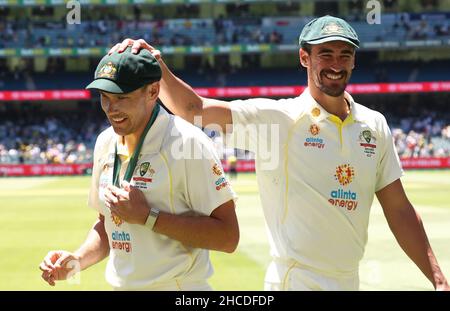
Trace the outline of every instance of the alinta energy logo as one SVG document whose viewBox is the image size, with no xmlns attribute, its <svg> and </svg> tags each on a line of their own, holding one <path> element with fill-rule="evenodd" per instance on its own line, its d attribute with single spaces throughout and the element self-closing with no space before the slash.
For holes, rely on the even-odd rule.
<svg viewBox="0 0 450 311">
<path fill-rule="evenodd" d="M 344 164 L 337 167 L 334 175 L 336 179 L 342 186 L 346 186 L 352 182 L 355 175 L 354 170 L 355 169 L 348 164 Z"/>
<path fill-rule="evenodd" d="M 313 137 L 308 137 L 305 139 L 304 146 L 307 147 L 311 147 L 315 148 L 322 149 L 324 148 L 325 144 L 322 138 L 318 137 L 314 137 L 319 135 L 320 131 L 320 127 L 316 124 L 311 124 L 309 130 L 309 132 Z M 320 115 L 320 111 L 319 109 L 319 113 Z"/>
<path fill-rule="evenodd" d="M 130 253 L 132 252 L 132 247 L 131 238 L 130 234 L 124 231 L 121 232 L 117 231 L 113 231 L 111 235 L 111 248 Z"/>
<path fill-rule="evenodd" d="M 337 188 L 339 189 L 332 190 L 330 194 L 331 198 L 328 200 L 330 204 L 337 207 L 341 207 L 345 208 L 350 211 L 356 209 L 358 204 L 357 198 L 357 194 L 351 190 L 347 190 L 343 188 Z M 353 167 L 348 164 L 344 164 L 337 167 L 336 168 L 334 176 L 341 186 L 346 187 L 351 184 L 354 179 L 355 175 L 355 171 Z"/>
<path fill-rule="evenodd" d="M 215 181 L 215 187 L 217 191 L 222 190 L 220 189 L 226 188 L 229 184 L 225 177 L 220 177 L 219 179 Z"/>
</svg>

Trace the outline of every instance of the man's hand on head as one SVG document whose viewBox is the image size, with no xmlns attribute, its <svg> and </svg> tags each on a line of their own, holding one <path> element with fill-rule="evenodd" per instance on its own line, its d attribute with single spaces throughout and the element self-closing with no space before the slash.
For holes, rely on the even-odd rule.
<svg viewBox="0 0 450 311">
<path fill-rule="evenodd" d="M 159 61 L 161 58 L 161 51 L 156 49 L 145 41 L 146 40 L 141 39 L 135 40 L 130 38 L 128 38 L 117 44 L 110 49 L 108 53 L 109 55 L 115 52 L 121 53 L 126 50 L 128 46 L 131 46 L 131 49 L 132 53 L 136 54 L 142 49 L 146 49 L 152 53 L 155 58 Z"/>
</svg>

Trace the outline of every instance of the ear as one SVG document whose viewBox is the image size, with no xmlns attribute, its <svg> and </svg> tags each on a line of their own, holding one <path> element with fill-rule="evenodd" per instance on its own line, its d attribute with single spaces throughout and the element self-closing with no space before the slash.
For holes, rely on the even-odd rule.
<svg viewBox="0 0 450 311">
<path fill-rule="evenodd" d="M 151 100 L 156 100 L 158 97 L 160 88 L 160 84 L 159 81 L 157 82 L 155 82 L 150 85 L 149 85 L 147 90 Z"/>
<path fill-rule="evenodd" d="M 352 63 L 352 71 L 355 67 L 356 57 L 356 50 L 357 49 L 353 48 L 353 52 Z"/>
<path fill-rule="evenodd" d="M 309 54 L 302 48 L 300 48 L 299 53 L 300 62 L 303 67 L 308 68 L 309 66 Z"/>
</svg>

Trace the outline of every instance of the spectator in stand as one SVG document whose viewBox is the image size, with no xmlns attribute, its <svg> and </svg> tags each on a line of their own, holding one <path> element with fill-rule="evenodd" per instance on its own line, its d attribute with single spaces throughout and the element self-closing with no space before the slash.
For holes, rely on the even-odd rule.
<svg viewBox="0 0 450 311">
<path fill-rule="evenodd" d="M 447 125 L 447 126 L 443 128 L 441 132 L 442 138 L 450 140 L 450 125 Z"/>
</svg>

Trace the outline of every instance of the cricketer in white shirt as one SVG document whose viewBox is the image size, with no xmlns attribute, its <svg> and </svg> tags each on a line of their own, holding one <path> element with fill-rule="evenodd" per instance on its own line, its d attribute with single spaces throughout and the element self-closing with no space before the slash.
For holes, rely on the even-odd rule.
<svg viewBox="0 0 450 311">
<path fill-rule="evenodd" d="M 210 290 L 206 280 L 212 275 L 213 271 L 209 258 L 208 250 L 187 247 L 178 241 L 157 233 L 145 226 L 127 223 L 116 217 L 112 217 L 110 210 L 104 205 L 104 192 L 108 184 L 112 184 L 115 149 L 118 137 L 111 127 L 100 134 L 95 145 L 93 175 L 89 198 L 89 205 L 100 213 L 105 216 L 105 227 L 109 241 L 110 252 L 106 270 L 106 280 L 115 289 L 123 290 L 144 289 L 167 290 Z M 227 201 L 236 199 L 235 194 L 230 187 L 221 167 L 220 161 L 208 137 L 199 129 L 180 118 L 169 114 L 161 107 L 160 112 L 145 138 L 140 157 L 130 183 L 143 192 L 150 206 L 156 206 L 162 211 L 174 214 L 190 213 L 194 212 L 203 215 L 210 215 L 213 210 Z M 122 163 L 120 177 L 124 174 L 128 160 Z M 118 143 L 118 154 L 126 154 L 126 150 L 122 150 Z"/>
<path fill-rule="evenodd" d="M 386 120 L 381 114 L 356 103 L 349 94 L 345 93 L 351 112 L 345 121 L 327 112 L 314 100 L 307 89 L 298 97 L 278 100 L 260 99 L 239 100 L 230 102 L 234 129 L 227 140 L 229 146 L 252 151 L 256 157 L 256 173 L 273 261 L 267 271 L 265 282 L 266 289 L 273 290 L 333 289 L 354 290 L 359 288 L 358 268 L 367 240 L 367 233 L 370 209 L 375 193 L 402 176 L 402 170 Z"/>
</svg>

